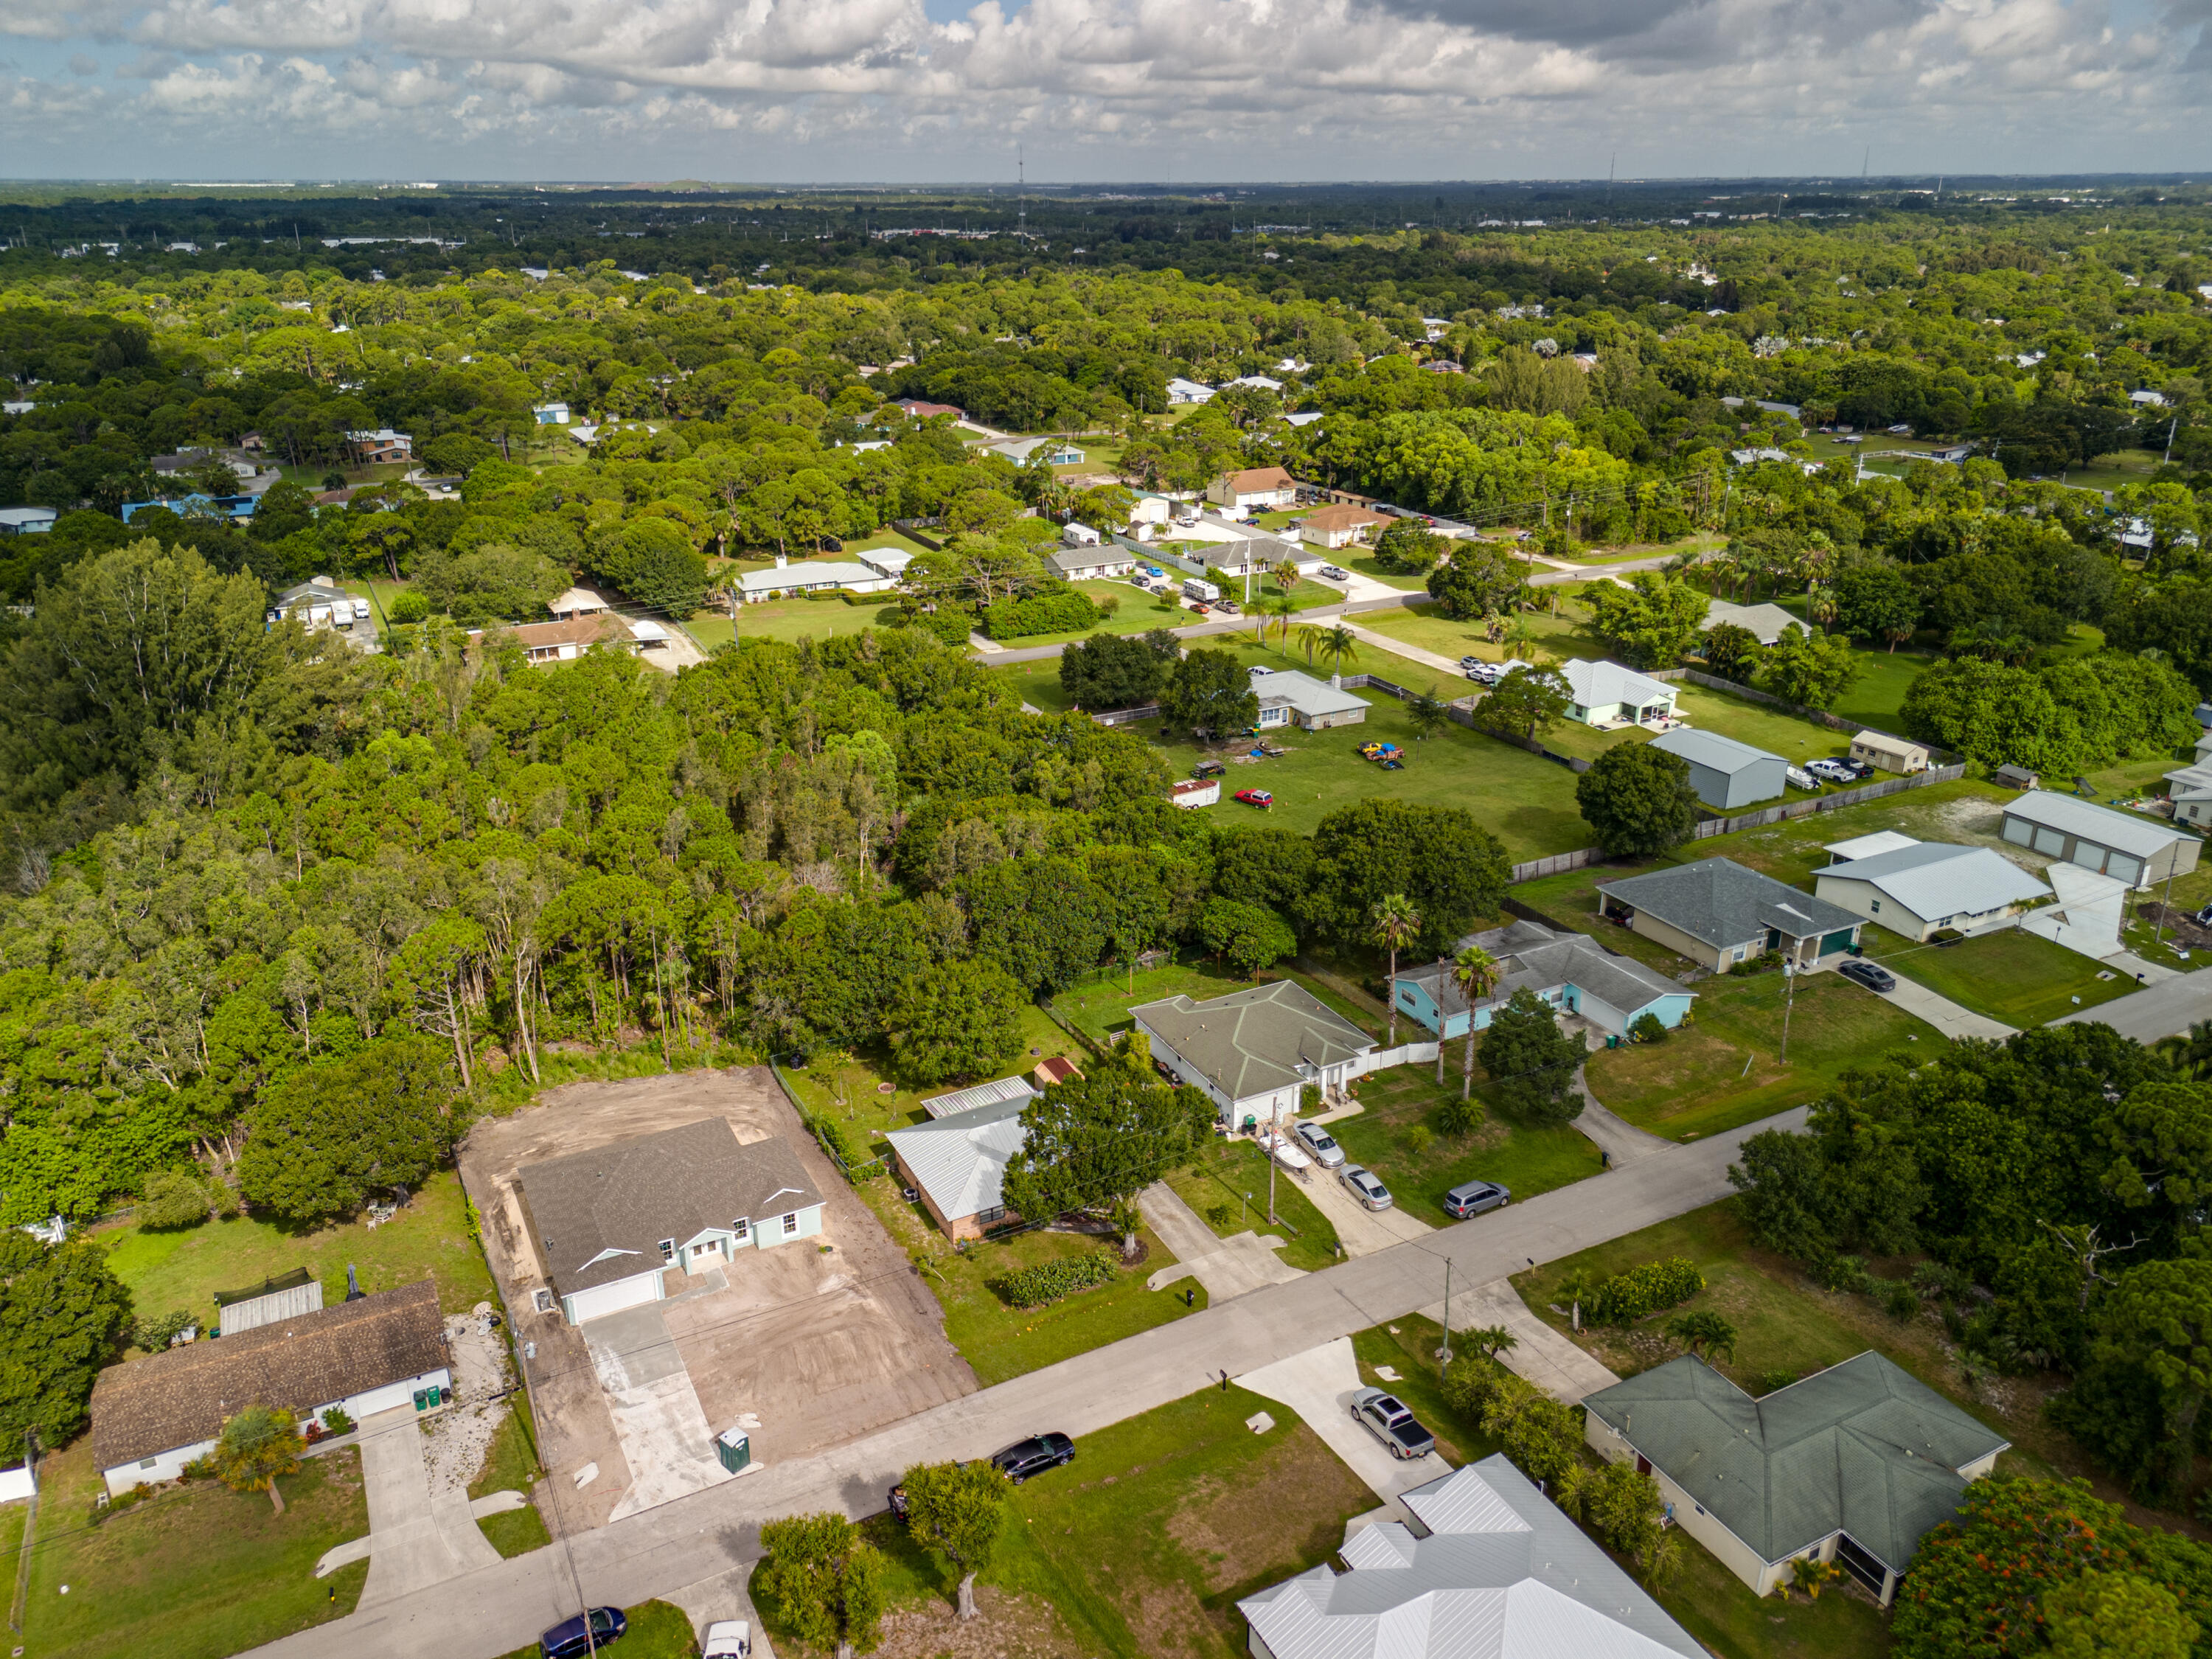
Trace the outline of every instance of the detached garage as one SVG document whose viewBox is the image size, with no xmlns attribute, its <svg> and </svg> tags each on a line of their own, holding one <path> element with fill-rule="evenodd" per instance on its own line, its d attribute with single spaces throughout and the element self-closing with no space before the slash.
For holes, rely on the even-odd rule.
<svg viewBox="0 0 2212 1659">
<path fill-rule="evenodd" d="M 2196 836 L 2159 820 L 2104 807 L 2075 797 L 2038 790 L 2026 793 L 2004 806 L 2002 835 L 2007 842 L 2123 881 L 2139 890 L 2196 867 L 2200 843 Z"/>
<path fill-rule="evenodd" d="M 1784 757 L 1711 732 L 1685 726 L 1668 731 L 1652 740 L 1652 747 L 1681 757 L 1689 766 L 1691 785 L 1705 805 L 1723 812 L 1784 794 L 1789 763 Z"/>
</svg>

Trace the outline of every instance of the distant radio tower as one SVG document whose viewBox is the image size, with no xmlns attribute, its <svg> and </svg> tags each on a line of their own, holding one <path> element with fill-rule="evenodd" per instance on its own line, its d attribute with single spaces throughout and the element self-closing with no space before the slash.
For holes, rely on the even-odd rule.
<svg viewBox="0 0 2212 1659">
<path fill-rule="evenodd" d="M 1018 237 L 1025 238 L 1025 162 L 1021 147 L 1018 146 Z"/>
</svg>

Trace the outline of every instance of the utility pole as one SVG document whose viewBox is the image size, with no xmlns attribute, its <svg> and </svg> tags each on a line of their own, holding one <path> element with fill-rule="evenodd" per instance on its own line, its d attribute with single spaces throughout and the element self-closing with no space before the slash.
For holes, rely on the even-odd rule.
<svg viewBox="0 0 2212 1659">
<path fill-rule="evenodd" d="M 2161 465 L 2170 465 L 2172 450 L 2178 428 L 2178 413 L 2170 422 L 2169 433 Z"/>
<path fill-rule="evenodd" d="M 1795 972 L 1794 964 L 1785 960 L 1784 966 L 1785 979 L 1785 1008 L 1779 1059 L 1786 1065 L 1790 1019 L 1794 1003 L 1794 984 Z"/>
<path fill-rule="evenodd" d="M 1443 1340 L 1435 1353 L 1441 1367 L 1448 1367 L 1454 1356 L 1450 1343 L 1451 1328 L 1449 1320 L 1451 1260 L 1448 1254 L 1444 1258 L 1445 1273 L 1444 1299 L 1442 1316 Z"/>
</svg>

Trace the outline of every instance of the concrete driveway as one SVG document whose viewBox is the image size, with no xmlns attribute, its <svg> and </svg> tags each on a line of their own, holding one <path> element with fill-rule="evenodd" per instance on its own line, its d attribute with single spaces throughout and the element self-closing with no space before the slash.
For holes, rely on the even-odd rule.
<svg viewBox="0 0 2212 1659">
<path fill-rule="evenodd" d="M 394 1601 L 499 1563 L 501 1558 L 476 1523 L 476 1508 L 464 1493 L 433 1490 L 425 1460 L 422 1420 L 410 1405 L 362 1419 L 358 1438 L 370 1527 L 368 1536 L 338 1546 L 317 1562 L 318 1578 L 365 1555 L 371 1564 L 359 1605 L 364 1608 Z M 503 1494 L 483 1501 L 483 1513 L 520 1505 L 520 1494 Z"/>
<path fill-rule="evenodd" d="M 1348 1257 L 1364 1255 L 1431 1235 L 1433 1228 L 1396 1208 L 1371 1212 L 1341 1183 L 1340 1170 L 1316 1170 L 1299 1188 L 1333 1224 Z"/>
<path fill-rule="evenodd" d="M 1449 1328 L 1457 1330 L 1503 1325 L 1519 1340 L 1499 1355 L 1503 1365 L 1565 1404 L 1579 1404 L 1585 1397 L 1620 1380 L 1607 1368 L 1529 1310 L 1509 1279 L 1501 1278 L 1452 1297 Z M 1424 1313 L 1443 1323 L 1442 1303 Z"/>
<path fill-rule="evenodd" d="M 1206 1291 L 1210 1306 L 1269 1285 L 1301 1277 L 1301 1271 L 1285 1263 L 1278 1253 L 1286 1242 L 1279 1236 L 1262 1236 L 1250 1230 L 1221 1239 L 1165 1182 L 1156 1182 L 1139 1194 L 1139 1207 L 1156 1235 L 1178 1259 L 1176 1264 L 1158 1270 L 1148 1278 L 1147 1289 L 1158 1290 L 1186 1278 L 1194 1278 Z"/>
<path fill-rule="evenodd" d="M 721 1467 L 713 1447 L 713 1433 L 659 1304 L 650 1304 L 587 1322 L 580 1328 L 632 1481 L 610 1513 L 614 1520 L 737 1478 Z"/>
<path fill-rule="evenodd" d="M 1450 1472 L 1440 1455 L 1402 1460 L 1395 1456 L 1350 1415 L 1351 1396 L 1363 1386 L 1350 1337 L 1342 1337 L 1233 1378 L 1238 1386 L 1288 1406 L 1385 1503 L 1386 1511 L 1372 1519 L 1407 1519 L 1400 1494 Z"/>
<path fill-rule="evenodd" d="M 1948 1038 L 1975 1038 L 1999 1041 L 2015 1034 L 2015 1029 L 1972 1011 L 1899 974 L 1893 991 L 1874 994 L 1930 1024 Z"/>
</svg>

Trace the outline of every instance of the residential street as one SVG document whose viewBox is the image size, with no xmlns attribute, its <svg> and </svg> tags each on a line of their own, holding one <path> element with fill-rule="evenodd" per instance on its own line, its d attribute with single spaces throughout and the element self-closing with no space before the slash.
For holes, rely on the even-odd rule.
<svg viewBox="0 0 2212 1659">
<path fill-rule="evenodd" d="M 1294 620 L 1299 623 L 1330 621 L 1355 614 L 1394 609 L 1426 601 L 1427 594 L 1419 592 L 1373 598 L 1354 598 L 1345 602 L 1299 611 Z M 1212 636 L 1242 633 L 1249 636 L 1256 627 L 1253 618 L 1246 617 L 1220 618 L 1168 629 L 1176 638 L 1185 641 L 1203 640 Z M 976 648 L 975 659 L 994 666 L 1056 659 L 1065 647 L 1062 644 L 1005 649 Z"/>
<path fill-rule="evenodd" d="M 2212 970 L 2201 970 L 2170 978 L 2110 1002 L 2063 1016 L 2051 1024 L 2095 1023 L 2107 1024 L 2124 1036 L 2148 1044 L 2167 1036 L 2185 1035 L 2196 1023 L 2212 1018 Z"/>
<path fill-rule="evenodd" d="M 1725 1170 L 1743 1139 L 1764 1128 L 1801 1127 L 1802 1109 L 1705 1140 L 1671 1146 L 1622 1168 L 1426 1237 L 1223 1302 L 1187 1318 L 921 1413 L 847 1446 L 757 1469 L 726 1483 L 258 1650 L 272 1659 L 483 1659 L 511 1651 L 586 1601 L 628 1605 L 655 1596 L 678 1599 L 753 1557 L 762 1520 L 833 1507 L 857 1516 L 880 1510 L 888 1486 L 912 1462 L 981 1456 L 1023 1434 L 1049 1429 L 1081 1436 L 1192 1393 L 1440 1302 L 1448 1257 L 1455 1285 L 1486 1286 L 1534 1261 L 1550 1261 L 1714 1202 L 1732 1192 Z"/>
</svg>

